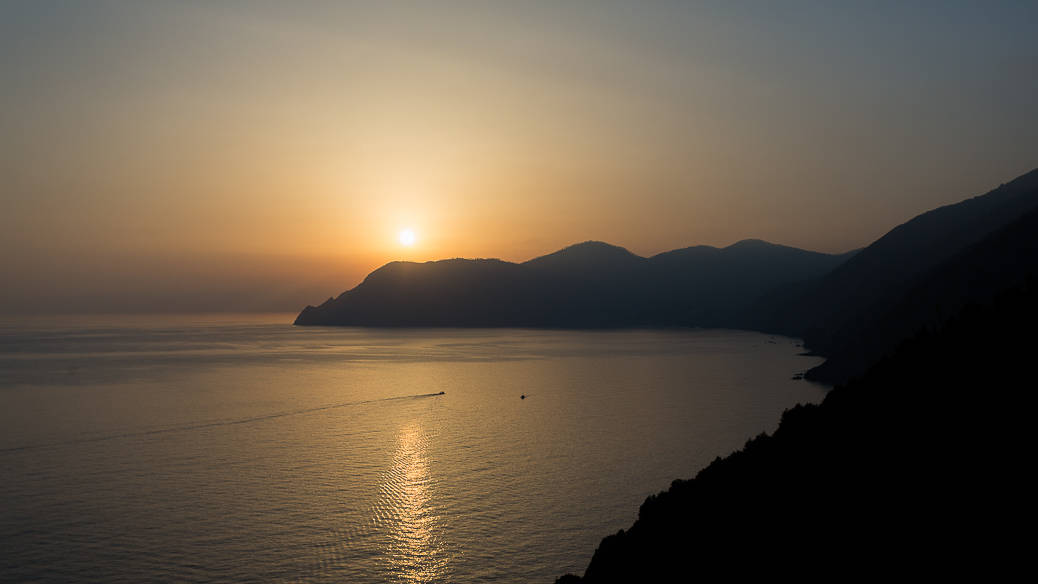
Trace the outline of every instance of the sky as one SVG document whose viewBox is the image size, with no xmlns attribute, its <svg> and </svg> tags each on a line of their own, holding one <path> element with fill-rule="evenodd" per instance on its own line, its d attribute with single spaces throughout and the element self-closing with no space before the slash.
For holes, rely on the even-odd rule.
<svg viewBox="0 0 1038 584">
<path fill-rule="evenodd" d="M 584 240 L 604 240 L 644 256 L 696 244 L 723 246 L 751 237 L 828 253 L 858 249 L 920 212 L 985 192 L 1038 165 L 1038 2 L 580 2 L 197 2 L 0 0 L 0 313 L 292 311 L 338 294 L 387 261 L 481 256 L 523 261 Z M 401 244 L 401 230 L 412 230 L 414 245 Z"/>
</svg>

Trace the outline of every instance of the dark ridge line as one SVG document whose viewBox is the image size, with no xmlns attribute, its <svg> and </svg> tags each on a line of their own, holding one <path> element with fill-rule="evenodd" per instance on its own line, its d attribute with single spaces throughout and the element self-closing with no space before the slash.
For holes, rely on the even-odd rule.
<svg viewBox="0 0 1038 584">
<path fill-rule="evenodd" d="M 346 402 L 296 410 L 286 411 L 244 418 L 219 420 L 210 422 L 192 423 L 172 427 L 113 434 L 88 438 L 11 447 L 7 448 L 0 448 L 0 454 L 98 442 L 128 438 L 148 436 L 160 434 L 195 430 L 223 426 L 228 426 L 249 423 L 346 407 L 388 401 L 434 397 L 444 394 L 438 393 L 420 394 Z"/>
</svg>

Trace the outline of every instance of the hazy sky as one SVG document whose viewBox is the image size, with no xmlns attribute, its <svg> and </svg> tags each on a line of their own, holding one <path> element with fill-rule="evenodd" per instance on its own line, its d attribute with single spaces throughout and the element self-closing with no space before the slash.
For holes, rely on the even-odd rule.
<svg viewBox="0 0 1038 584">
<path fill-rule="evenodd" d="M 0 312 L 151 310 L 294 310 L 352 287 L 370 270 L 393 259 L 489 256 L 521 261 L 588 238 L 605 240 L 644 255 L 695 244 L 726 245 L 749 236 L 830 253 L 861 247 L 920 211 L 982 193 L 1038 165 L 1038 2 L 504 2 L 189 2 L 0 0 Z M 401 246 L 396 235 L 406 227 L 417 233 L 414 247 Z"/>
</svg>

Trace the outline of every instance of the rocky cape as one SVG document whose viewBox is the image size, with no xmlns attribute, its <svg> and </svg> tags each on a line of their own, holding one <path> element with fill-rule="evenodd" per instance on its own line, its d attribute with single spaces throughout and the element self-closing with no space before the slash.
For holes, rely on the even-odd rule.
<svg viewBox="0 0 1038 584">
<path fill-rule="evenodd" d="M 360 285 L 318 306 L 306 306 L 294 323 L 300 325 L 407 326 L 490 326 L 588 328 L 645 326 L 682 326 L 725 327 L 734 325 L 745 312 L 771 290 L 822 276 L 854 254 L 830 255 L 755 240 L 745 240 L 724 248 L 701 246 L 680 249 L 645 258 L 620 247 L 590 240 L 520 264 L 493 259 L 453 259 L 421 263 L 392 262 L 372 272 Z"/>
</svg>

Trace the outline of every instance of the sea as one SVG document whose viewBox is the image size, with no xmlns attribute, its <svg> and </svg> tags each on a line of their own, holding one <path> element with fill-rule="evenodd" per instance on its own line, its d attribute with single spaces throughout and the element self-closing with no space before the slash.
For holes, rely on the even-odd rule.
<svg viewBox="0 0 1038 584">
<path fill-rule="evenodd" d="M 684 329 L 596 331 L 501 329 L 384 329 L 292 326 L 292 315 L 15 318 L 0 322 L 0 580 L 7 582 L 150 582 L 551 583 L 563 573 L 582 573 L 602 538 L 632 524 L 644 499 L 777 426 L 783 411 L 797 404 L 822 401 L 826 387 L 793 377 L 821 361 L 805 355 L 796 339 L 742 331 Z"/>
</svg>

